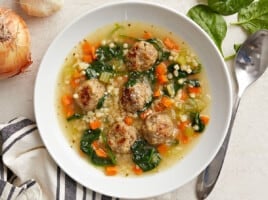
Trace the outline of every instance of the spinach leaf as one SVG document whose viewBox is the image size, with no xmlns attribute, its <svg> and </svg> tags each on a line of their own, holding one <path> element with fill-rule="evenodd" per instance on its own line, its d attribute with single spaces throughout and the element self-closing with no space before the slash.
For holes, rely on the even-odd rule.
<svg viewBox="0 0 268 200">
<path fill-rule="evenodd" d="M 200 87 L 201 85 L 200 86 L 200 81 L 196 79 L 190 79 L 185 82 L 194 87 Z"/>
<path fill-rule="evenodd" d="M 80 119 L 84 116 L 82 114 L 76 113 L 67 118 L 67 121 L 71 121 L 76 119 Z"/>
<path fill-rule="evenodd" d="M 204 30 L 205 30 L 214 41 L 221 53 L 222 53 L 222 47 L 221 49 L 222 42 L 226 35 L 227 29 L 227 25 L 223 17 L 223 16 L 220 15 L 214 12 L 212 9 L 205 5 L 198 5 L 193 7 L 188 11 L 187 15 L 194 21 Z"/>
<path fill-rule="evenodd" d="M 196 130 L 195 131 L 200 133 L 204 131 L 205 127 L 205 125 L 200 118 L 200 113 L 192 113 L 191 115 L 192 121 L 192 125 L 193 127 L 196 126 L 199 128 Z"/>
<path fill-rule="evenodd" d="M 98 109 L 102 108 L 105 100 L 107 96 L 108 95 L 103 95 L 99 100 L 96 107 Z"/>
<path fill-rule="evenodd" d="M 80 144 L 80 149 L 84 152 L 90 156 L 91 156 L 94 150 L 93 149 L 91 145 L 93 142 L 94 141 L 98 139 L 100 135 L 101 131 L 100 129 L 93 130 L 89 129 L 85 131 L 84 132 L 84 133 L 81 139 Z"/>
<path fill-rule="evenodd" d="M 101 166 L 109 165 L 113 165 L 114 164 L 113 160 L 109 157 L 105 158 L 101 157 L 98 156 L 92 146 L 92 144 L 94 141 L 99 139 L 101 133 L 101 129 L 97 129 L 93 130 L 89 129 L 85 131 L 81 139 L 80 144 L 80 149 L 89 156 L 93 164 Z"/>
<path fill-rule="evenodd" d="M 247 7 L 240 10 L 238 14 L 238 22 L 232 24 L 241 25 L 248 33 L 252 34 L 258 30 L 263 29 L 268 29 L 268 0 L 261 0 L 254 2 Z"/>
<path fill-rule="evenodd" d="M 113 59 L 123 59 L 123 46 L 120 44 L 115 44 L 115 46 L 114 47 L 110 47 L 109 45 L 102 46 L 97 49 L 96 52 L 97 60 L 101 61 L 105 61 L 105 62 L 109 61 Z"/>
<path fill-rule="evenodd" d="M 97 60 L 95 61 L 88 65 L 90 66 L 85 70 L 87 79 L 89 79 L 99 77 L 99 75 L 103 72 L 108 72 L 112 73 L 114 72 L 113 67 L 109 64 L 102 61 Z"/>
<path fill-rule="evenodd" d="M 134 86 L 137 82 L 140 77 L 141 77 L 142 73 L 141 72 L 133 71 L 135 72 L 130 72 L 128 78 L 128 80 L 125 85 L 127 88 Z"/>
<path fill-rule="evenodd" d="M 135 164 L 136 164 L 144 171 L 148 171 L 153 169 L 158 166 L 161 160 L 161 158 L 156 148 L 150 145 L 144 140 L 138 140 L 134 142 L 135 143 L 131 146 L 131 150 L 133 154 L 133 158 L 132 158 Z"/>
<path fill-rule="evenodd" d="M 208 6 L 213 10 L 219 13 L 219 14 L 226 15 L 230 15 L 235 13 L 239 11 L 240 9 L 245 7 L 252 3 L 255 0 L 208 0 Z"/>
<path fill-rule="evenodd" d="M 113 161 L 109 158 L 105 158 L 101 157 L 98 156 L 94 150 L 91 156 L 91 160 L 93 164 L 94 163 L 96 165 L 101 166 L 114 165 Z"/>
<path fill-rule="evenodd" d="M 112 162 L 112 164 L 114 164 L 115 166 L 116 162 L 116 157 L 115 155 L 108 144 L 107 139 L 107 137 L 105 133 L 103 131 L 101 134 L 102 140 L 107 150 L 108 155 Z"/>
<path fill-rule="evenodd" d="M 159 63 L 160 62 L 168 59 L 170 55 L 170 52 L 168 51 L 164 51 L 162 42 L 157 39 L 153 38 L 149 39 L 146 40 L 146 41 L 152 44 L 158 52 L 158 58 L 157 63 Z"/>
</svg>

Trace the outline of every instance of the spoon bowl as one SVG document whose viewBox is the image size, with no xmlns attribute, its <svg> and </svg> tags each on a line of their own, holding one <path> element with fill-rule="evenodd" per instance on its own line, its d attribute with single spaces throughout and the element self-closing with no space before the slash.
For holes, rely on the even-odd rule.
<svg viewBox="0 0 268 200">
<path fill-rule="evenodd" d="M 243 91 L 243 89 L 245 89 L 254 82 L 263 74 L 267 67 L 268 63 L 268 57 L 264 55 L 268 55 L 268 31 L 266 30 L 260 30 L 247 39 L 246 41 L 240 48 L 235 59 L 235 73 L 239 89 Z"/>
<path fill-rule="evenodd" d="M 249 86 L 254 82 L 264 73 L 268 66 L 268 30 L 260 30 L 255 33 L 248 38 L 241 46 L 236 56 L 234 64 L 235 70 L 234 69 L 236 79 L 237 87 L 237 94 L 233 108 L 231 119 L 227 133 L 226 137 L 223 144 L 213 160 L 207 167 L 199 176 L 197 182 L 196 188 L 196 192 L 198 199 L 205 199 L 210 193 L 214 187 L 216 183 L 220 173 L 223 164 L 231 133 L 234 121 L 241 97 L 245 90 Z"/>
</svg>

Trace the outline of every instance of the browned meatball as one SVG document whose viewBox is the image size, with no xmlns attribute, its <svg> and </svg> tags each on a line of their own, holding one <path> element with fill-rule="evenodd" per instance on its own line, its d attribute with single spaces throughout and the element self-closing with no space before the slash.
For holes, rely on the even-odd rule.
<svg viewBox="0 0 268 200">
<path fill-rule="evenodd" d="M 88 111 L 95 109 L 97 105 L 100 98 L 103 97 L 105 90 L 105 86 L 96 79 L 91 79 L 82 83 L 76 90 L 77 98 L 75 98 L 76 102 L 83 110 Z"/>
<path fill-rule="evenodd" d="M 147 42 L 143 41 L 138 41 L 140 42 L 136 42 L 133 46 L 128 52 L 126 56 L 127 57 L 126 61 L 127 60 L 126 64 L 131 71 L 142 71 L 150 69 L 152 66 L 156 61 L 158 56 L 158 52 L 157 51 L 153 45 Z"/>
<path fill-rule="evenodd" d="M 107 135 L 107 140 L 108 144 L 112 150 L 118 153 L 128 153 L 130 152 L 130 148 L 136 140 L 137 138 L 137 131 L 135 127 L 126 125 L 124 122 L 118 122 L 114 124 L 110 130 Z"/>
<path fill-rule="evenodd" d="M 167 114 L 162 114 L 156 113 L 151 115 L 145 120 L 143 128 L 143 134 L 145 139 L 151 144 L 155 145 L 169 142 L 173 140 L 175 131 L 174 125 L 171 119 Z"/>
<path fill-rule="evenodd" d="M 148 82 L 139 82 L 137 83 L 131 87 L 127 87 L 123 88 L 121 99 L 121 103 L 125 111 L 129 112 L 134 113 L 138 111 L 143 109 L 146 103 L 150 102 L 152 97 L 152 91 L 150 86 Z"/>
</svg>

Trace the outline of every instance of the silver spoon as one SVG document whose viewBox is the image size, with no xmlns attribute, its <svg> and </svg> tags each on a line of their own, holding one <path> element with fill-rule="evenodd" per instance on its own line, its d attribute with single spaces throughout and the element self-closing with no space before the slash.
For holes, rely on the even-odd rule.
<svg viewBox="0 0 268 200">
<path fill-rule="evenodd" d="M 205 199 L 211 192 L 215 185 L 221 170 L 223 164 L 231 133 L 234 121 L 236 114 L 242 95 L 249 85 L 250 85 L 260 77 L 264 72 L 268 66 L 268 30 L 260 30 L 252 35 L 243 43 L 238 52 L 235 59 L 234 68 L 237 86 L 237 95 L 234 104 L 230 123 L 226 137 L 223 144 L 215 157 L 209 165 L 199 176 L 197 180 L 196 190 L 196 194 L 199 199 Z"/>
</svg>

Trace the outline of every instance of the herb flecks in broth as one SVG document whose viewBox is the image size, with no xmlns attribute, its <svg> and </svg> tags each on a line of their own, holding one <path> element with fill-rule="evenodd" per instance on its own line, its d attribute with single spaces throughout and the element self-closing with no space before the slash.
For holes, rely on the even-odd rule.
<svg viewBox="0 0 268 200">
<path fill-rule="evenodd" d="M 57 105 L 59 106 L 60 119 L 64 125 L 66 134 L 81 156 L 87 158 L 92 164 L 102 167 L 106 175 L 135 175 L 162 170 L 164 166 L 169 166 L 176 161 L 182 158 L 196 142 L 199 136 L 205 129 L 209 121 L 208 109 L 209 101 L 209 95 L 203 67 L 194 53 L 186 44 L 171 33 L 151 25 L 140 23 L 118 23 L 103 28 L 83 39 L 71 52 L 65 60 L 59 80 Z"/>
</svg>

